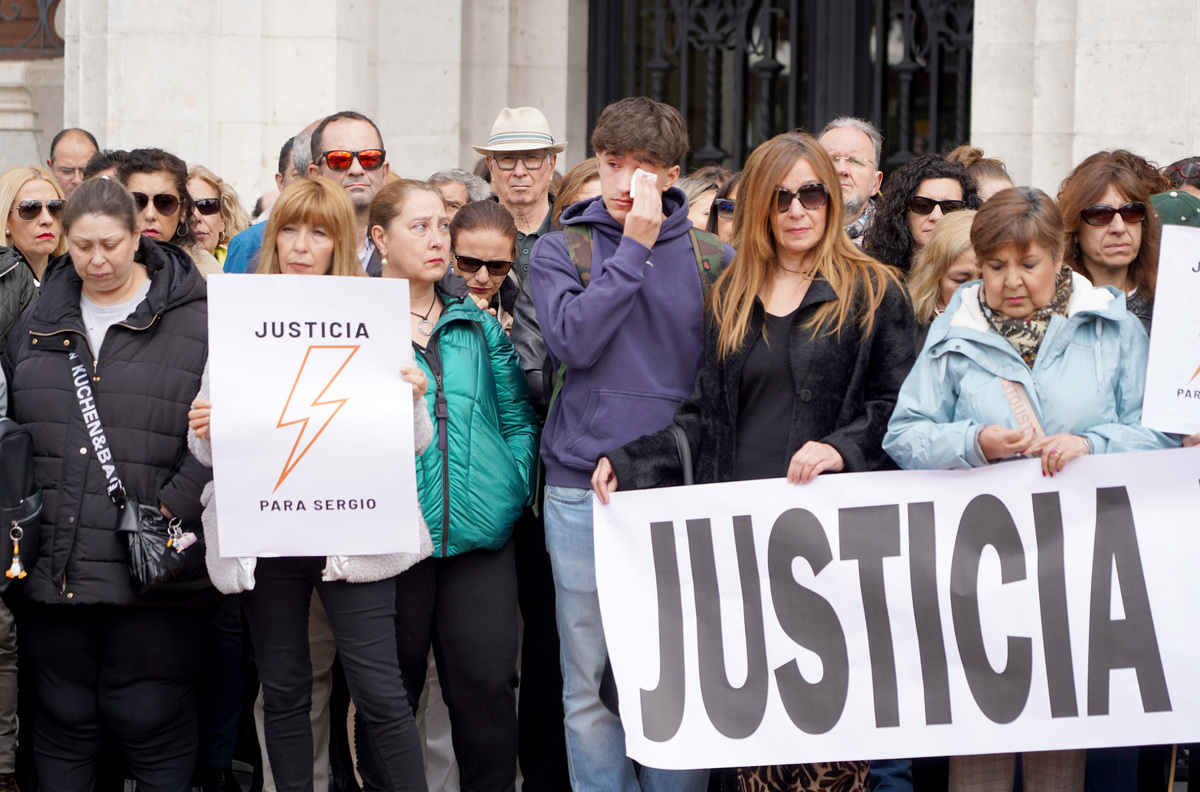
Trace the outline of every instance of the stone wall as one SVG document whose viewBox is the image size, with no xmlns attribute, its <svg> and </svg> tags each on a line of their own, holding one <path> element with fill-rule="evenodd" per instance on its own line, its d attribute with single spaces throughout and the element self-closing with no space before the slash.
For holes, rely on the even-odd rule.
<svg viewBox="0 0 1200 792">
<path fill-rule="evenodd" d="M 203 164 L 233 183 L 247 206 L 272 186 L 280 145 L 313 120 L 338 110 L 355 109 L 373 118 L 380 126 L 393 171 L 421 179 L 444 167 L 472 167 L 477 157 L 469 146 L 485 142 L 494 118 L 504 105 L 537 105 L 545 112 L 556 135 L 573 142 L 559 165 L 573 163 L 585 155 L 587 0 L 206 0 L 66 0 L 63 122 L 91 130 L 106 148 L 161 146 L 191 162 Z"/>
<path fill-rule="evenodd" d="M 1200 3 L 1195 0 L 1143 0 L 1135 4 L 1114 0 L 975 0 L 975 13 L 971 140 L 989 155 L 1004 159 L 1017 183 L 1035 185 L 1055 196 L 1060 182 L 1079 161 L 1099 149 L 1127 148 L 1161 165 L 1200 153 L 1200 114 L 1192 109 L 1200 104 Z"/>
</svg>

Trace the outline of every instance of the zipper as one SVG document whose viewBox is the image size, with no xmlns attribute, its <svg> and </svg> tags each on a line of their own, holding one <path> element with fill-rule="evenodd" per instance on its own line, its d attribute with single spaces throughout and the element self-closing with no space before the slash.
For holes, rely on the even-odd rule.
<svg viewBox="0 0 1200 792">
<path fill-rule="evenodd" d="M 98 358 L 91 347 L 89 338 L 85 332 L 72 328 L 67 328 L 47 333 L 41 333 L 33 331 L 28 331 L 31 336 L 42 338 L 46 338 L 67 333 L 73 333 L 79 335 L 83 340 L 93 361 L 92 382 L 100 382 L 98 371 Z M 159 317 L 156 313 L 151 319 L 149 323 L 142 327 L 134 326 L 125 322 L 116 322 L 113 326 L 122 327 L 135 331 L 144 331 L 153 326 Z"/>
<path fill-rule="evenodd" d="M 444 371 L 437 346 L 438 329 L 433 334 L 424 350 L 414 343 L 414 349 L 422 355 L 434 376 L 436 385 L 435 398 L 435 414 L 437 421 L 438 447 L 441 454 L 442 482 L 442 538 L 441 557 L 447 557 L 450 537 L 450 505 L 448 439 L 448 405 L 445 395 L 443 377 Z"/>
</svg>

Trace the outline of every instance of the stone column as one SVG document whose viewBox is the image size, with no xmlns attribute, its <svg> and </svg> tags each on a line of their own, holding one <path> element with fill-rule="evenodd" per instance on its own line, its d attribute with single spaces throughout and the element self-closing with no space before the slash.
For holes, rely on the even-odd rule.
<svg viewBox="0 0 1200 792">
<path fill-rule="evenodd" d="M 1200 15 L 1196 3 L 1146 0 L 1135 9 L 1117 0 L 976 0 L 972 101 L 972 142 L 1006 161 L 1017 183 L 1037 185 L 1054 196 L 1061 181 L 1080 160 L 1100 149 L 1127 148 L 1162 165 L 1200 152 L 1200 118 L 1192 110 L 1194 98 L 1200 101 L 1200 82 L 1193 78 L 1200 66 Z"/>
</svg>

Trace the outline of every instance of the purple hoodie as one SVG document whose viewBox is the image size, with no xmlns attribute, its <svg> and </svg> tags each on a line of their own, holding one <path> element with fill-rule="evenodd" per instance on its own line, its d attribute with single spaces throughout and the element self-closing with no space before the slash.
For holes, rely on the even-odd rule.
<svg viewBox="0 0 1200 792">
<path fill-rule="evenodd" d="M 623 236 L 623 227 L 607 211 L 601 197 L 570 206 L 562 215 L 562 225 L 588 224 L 592 227 L 593 255 L 589 285 L 583 288 L 561 232 L 540 238 L 533 249 L 530 272 L 533 301 L 546 346 L 556 370 L 561 362 L 568 365 L 563 386 L 547 418 L 541 445 L 546 484 L 587 489 L 599 455 L 670 424 L 676 408 L 691 394 L 703 351 L 703 292 L 690 238 L 687 199 L 681 190 L 671 187 L 663 196 L 664 221 L 653 250 Z M 726 246 L 726 264 L 733 252 Z"/>
</svg>

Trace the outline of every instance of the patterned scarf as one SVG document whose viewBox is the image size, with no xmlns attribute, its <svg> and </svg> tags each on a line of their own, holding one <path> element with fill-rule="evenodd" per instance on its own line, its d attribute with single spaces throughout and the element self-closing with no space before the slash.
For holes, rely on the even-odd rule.
<svg viewBox="0 0 1200 792">
<path fill-rule="evenodd" d="M 1023 319 L 1013 319 L 994 312 L 988 307 L 984 285 L 979 289 L 979 303 L 986 317 L 994 329 L 1012 344 L 1027 365 L 1032 368 L 1052 315 L 1067 316 L 1067 309 L 1072 293 L 1072 279 L 1070 267 L 1064 265 L 1059 270 L 1056 281 L 1056 292 L 1049 304 L 1041 308 L 1036 309 L 1030 317 Z"/>
</svg>

